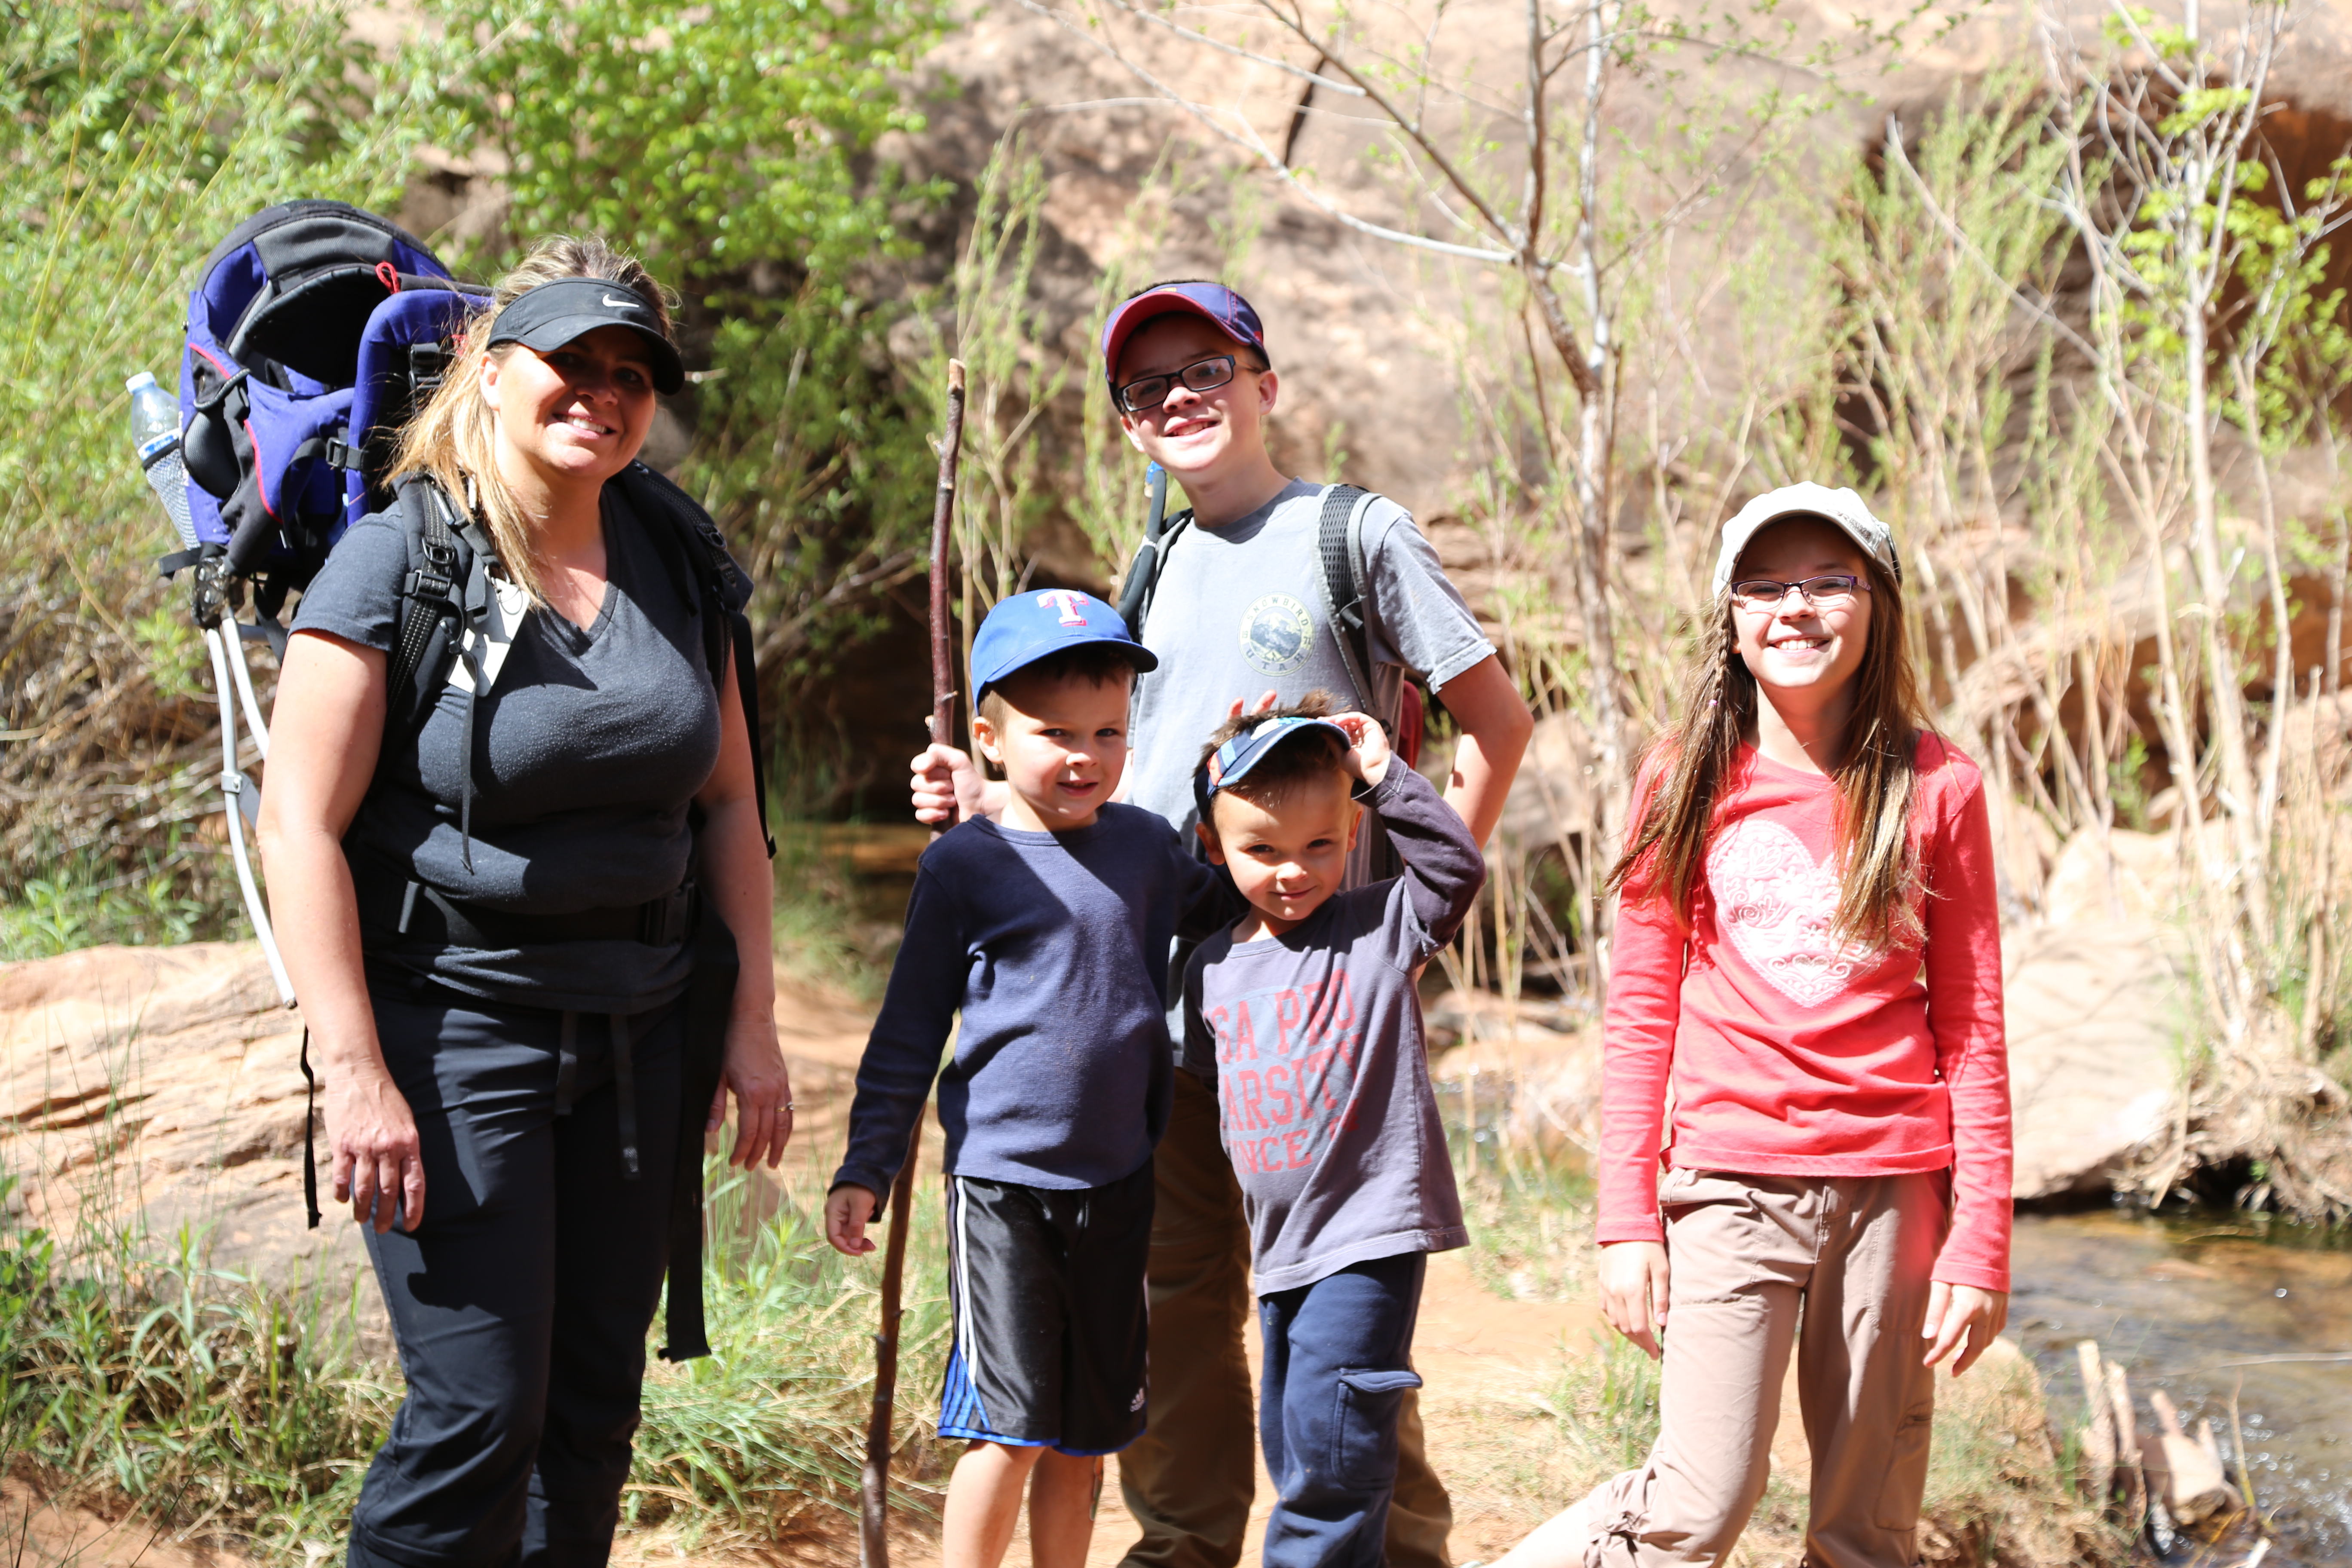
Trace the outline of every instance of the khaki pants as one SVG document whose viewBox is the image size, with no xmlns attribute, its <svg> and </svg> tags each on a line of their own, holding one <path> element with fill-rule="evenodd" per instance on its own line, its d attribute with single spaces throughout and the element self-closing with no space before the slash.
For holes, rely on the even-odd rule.
<svg viewBox="0 0 2352 1568">
<path fill-rule="evenodd" d="M 1592 1568 L 1719 1563 L 1732 1550 L 1766 1487 L 1770 1443 L 1792 1349 L 1812 1469 L 1806 1568 L 1911 1568 L 1925 1483 L 1933 1410 L 1933 1370 L 1920 1364 L 1927 1343 L 1921 1337 L 1935 1258 L 1947 1231 L 1948 1173 L 1867 1177 L 1758 1176 L 1674 1170 L 1660 1183 L 1671 1275 L 1658 1441 L 1644 1466 L 1607 1481 L 1565 1517 L 1580 1516 L 1581 1562 Z"/>
<path fill-rule="evenodd" d="M 1149 1273 L 1150 1370 L 1146 1435 L 1118 1455 L 1123 1500 L 1142 1531 L 1120 1568 L 1233 1568 L 1242 1558 L 1255 1477 L 1254 1399 L 1244 1346 L 1244 1323 L 1255 1307 L 1248 1270 L 1249 1237 L 1238 1185 L 1218 1136 L 1218 1106 L 1213 1091 L 1180 1070 L 1168 1131 L 1155 1155 L 1158 1188 Z M 1415 1395 L 1407 1394 L 1401 1424 L 1399 1473 L 1388 1523 L 1386 1561 L 1391 1568 L 1449 1568 L 1450 1500 L 1426 1458 Z"/>
</svg>

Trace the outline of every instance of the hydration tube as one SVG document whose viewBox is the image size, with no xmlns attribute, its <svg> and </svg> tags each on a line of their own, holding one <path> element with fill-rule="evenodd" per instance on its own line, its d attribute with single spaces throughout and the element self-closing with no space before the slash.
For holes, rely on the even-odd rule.
<svg viewBox="0 0 2352 1568">
<path fill-rule="evenodd" d="M 290 1009 L 295 1004 L 294 992 L 277 945 L 268 914 L 255 883 L 245 837 L 245 817 L 249 809 L 257 816 L 258 789 L 238 766 L 236 721 L 236 697 L 231 689 L 236 683 L 229 669 L 234 658 L 242 674 L 241 656 L 231 656 L 225 641 L 236 636 L 233 623 L 205 628 L 203 634 L 211 657 L 221 721 L 223 764 L 220 781 L 226 803 L 226 827 L 241 895 L 283 1005 Z"/>
<path fill-rule="evenodd" d="M 228 661 L 247 727 L 265 762 L 269 754 L 270 740 L 266 721 L 262 716 L 249 671 L 246 639 L 240 635 L 233 619 L 224 619 L 222 636 L 234 650 Z"/>
<path fill-rule="evenodd" d="M 1158 558 L 1164 530 L 1168 481 L 1166 470 L 1155 461 L 1148 465 L 1146 477 L 1148 505 L 1145 536 L 1122 582 L 1117 610 L 1133 636 L 1138 614 L 1145 603 L 1158 572 Z"/>
</svg>

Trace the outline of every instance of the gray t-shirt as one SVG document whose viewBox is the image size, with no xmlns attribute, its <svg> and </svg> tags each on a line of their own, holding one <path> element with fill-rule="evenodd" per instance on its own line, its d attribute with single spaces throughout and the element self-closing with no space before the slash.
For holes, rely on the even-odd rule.
<svg viewBox="0 0 2352 1568">
<path fill-rule="evenodd" d="M 1262 1296 L 1309 1284 L 1352 1265 L 1405 1253 L 1440 1251 L 1468 1245 L 1464 1216 L 1431 1084 L 1414 973 L 1454 935 L 1484 883 L 1484 858 L 1466 827 L 1429 783 L 1395 761 L 1364 803 L 1383 821 L 1405 867 L 1402 876 L 1337 894 L 1289 933 L 1237 944 L 1229 927 L 1204 941 L 1186 970 L 1182 1068 L 1218 1089 L 1221 1134 L 1242 1189 L 1252 1234 L 1255 1289 Z"/>
<path fill-rule="evenodd" d="M 1237 697 L 1252 701 L 1270 688 L 1288 703 L 1320 687 L 1346 708 L 1357 700 L 1328 618 L 1319 581 L 1318 527 L 1325 488 L 1295 479 L 1265 507 L 1222 529 L 1187 528 L 1173 542 L 1159 578 L 1140 640 L 1161 659 L 1161 668 L 1138 678 L 1132 723 L 1136 752 L 1129 799 L 1169 820 L 1190 843 L 1196 819 L 1192 783 L 1202 748 Z M 1376 666 L 1401 667 L 1437 689 L 1496 652 L 1458 591 L 1449 582 L 1429 541 L 1405 510 L 1382 496 L 1370 502 L 1361 531 L 1370 652 Z"/>
<path fill-rule="evenodd" d="M 466 665 L 459 660 L 418 734 L 390 742 L 344 845 L 359 876 L 367 859 L 461 901 L 509 912 L 556 914 L 640 903 L 673 892 L 686 879 L 692 845 L 687 812 L 716 766 L 720 742 L 719 702 L 705 659 L 698 595 L 685 593 L 616 486 L 607 486 L 603 507 L 609 583 L 599 619 L 584 630 L 543 606 L 528 610 L 474 714 L 470 871 L 461 846 L 459 805 Z M 367 950 L 372 976 L 425 975 L 467 993 L 518 1005 L 630 1014 L 665 1004 L 682 991 L 690 968 L 682 944 L 657 948 L 632 940 L 574 941 L 502 949 L 411 948 L 371 939 Z M 396 638 L 407 550 L 397 516 L 367 517 L 346 532 L 301 600 L 292 626 L 388 652 Z"/>
</svg>

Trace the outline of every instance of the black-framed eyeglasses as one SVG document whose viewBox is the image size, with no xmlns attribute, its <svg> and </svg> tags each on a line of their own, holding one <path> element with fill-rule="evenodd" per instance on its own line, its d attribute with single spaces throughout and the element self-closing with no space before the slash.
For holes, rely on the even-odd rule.
<svg viewBox="0 0 2352 1568">
<path fill-rule="evenodd" d="M 1129 415 L 1139 415 L 1161 405 L 1172 385 L 1178 382 L 1194 392 L 1206 392 L 1229 384 L 1236 371 L 1236 357 L 1229 353 L 1212 356 L 1185 366 L 1172 374 L 1159 374 L 1138 378 L 1115 389 L 1119 406 Z"/>
<path fill-rule="evenodd" d="M 1858 594 L 1869 592 L 1867 580 L 1855 574 L 1834 574 L 1786 582 L 1758 578 L 1737 581 L 1730 584 L 1731 598 L 1741 608 L 1752 611 L 1776 610 L 1793 589 L 1807 605 L 1815 608 L 1839 608 L 1852 604 Z"/>
</svg>

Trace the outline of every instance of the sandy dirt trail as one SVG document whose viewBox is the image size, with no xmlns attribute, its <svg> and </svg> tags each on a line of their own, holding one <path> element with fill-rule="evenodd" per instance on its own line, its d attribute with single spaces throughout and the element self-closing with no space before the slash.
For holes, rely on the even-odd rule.
<svg viewBox="0 0 2352 1568">
<path fill-rule="evenodd" d="M 1456 1457 L 1493 1450 L 1497 1419 L 1516 1421 L 1530 1412 L 1529 1394 L 1555 1379 L 1565 1357 L 1584 1353 L 1605 1327 L 1591 1304 L 1509 1300 L 1498 1297 L 1474 1278 L 1466 1251 L 1433 1258 L 1416 1335 L 1414 1363 L 1425 1380 L 1422 1405 L 1430 1451 L 1456 1500 L 1452 1551 L 1456 1562 L 1492 1557 L 1538 1519 L 1476 1484 L 1475 1465 L 1457 1465 Z M 868 1020 L 854 1005 L 800 992 L 812 1005 L 784 1028 L 801 1118 L 796 1138 L 817 1149 L 837 1145 Z M 1136 1538 L 1135 1525 L 1120 1499 L 1115 1458 L 1108 1463 L 1088 1568 L 1113 1568 Z M 1274 1493 L 1261 1459 L 1244 1563 L 1255 1563 Z M 1025 1519 L 1006 1561 L 1016 1568 L 1029 1560 Z M 1260 1365 L 1260 1340 L 1254 1316 L 1245 1339 L 1254 1380 Z M 925 1170 L 936 1173 L 940 1154 L 936 1131 L 927 1141 Z M 911 1563 L 936 1560 L 936 1548 L 912 1544 Z"/>
<path fill-rule="evenodd" d="M 1492 1558 L 1536 1521 L 1496 1505 L 1464 1484 L 1450 1458 L 1481 1426 L 1500 1414 L 1515 1418 L 1527 1412 L 1528 1392 L 1552 1381 L 1565 1350 L 1587 1344 L 1586 1334 L 1601 1327 L 1597 1311 L 1588 1305 L 1505 1300 L 1475 1280 L 1464 1253 L 1433 1258 L 1416 1337 L 1414 1361 L 1425 1382 L 1422 1401 L 1428 1444 L 1438 1471 L 1456 1495 L 1452 1552 L 1456 1562 Z M 1088 1568 L 1112 1568 L 1135 1539 L 1134 1524 L 1119 1499 L 1115 1468 L 1108 1475 Z M 1255 1563 L 1274 1499 L 1273 1490 L 1261 1458 L 1244 1562 Z M 1260 1340 L 1254 1320 L 1246 1335 L 1253 1377 L 1260 1365 Z M 1007 1562 L 1025 1562 L 1025 1534 Z"/>
</svg>

